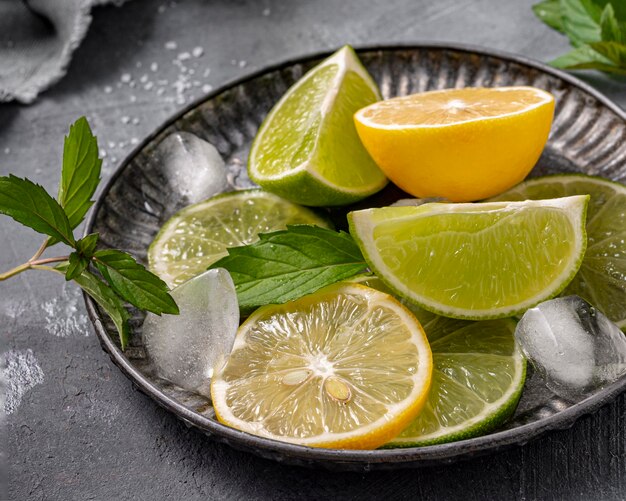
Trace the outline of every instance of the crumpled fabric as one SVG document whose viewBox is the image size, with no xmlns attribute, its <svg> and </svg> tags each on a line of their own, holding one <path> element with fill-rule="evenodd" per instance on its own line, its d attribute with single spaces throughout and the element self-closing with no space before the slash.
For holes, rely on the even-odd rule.
<svg viewBox="0 0 626 501">
<path fill-rule="evenodd" d="M 58 81 L 65 75 L 73 53 L 80 44 L 86 34 L 92 19 L 91 12 L 93 6 L 109 3 L 120 5 L 126 0 L 0 0 L 0 102 L 18 101 L 27 104 L 33 102 L 40 93 Z"/>
</svg>

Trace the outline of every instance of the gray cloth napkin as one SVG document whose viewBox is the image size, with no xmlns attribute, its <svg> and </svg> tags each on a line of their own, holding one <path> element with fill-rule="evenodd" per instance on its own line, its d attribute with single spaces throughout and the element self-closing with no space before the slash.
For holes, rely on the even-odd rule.
<svg viewBox="0 0 626 501">
<path fill-rule="evenodd" d="M 121 4 L 126 0 L 0 0 L 0 102 L 16 100 L 25 103 L 32 103 L 39 93 L 60 80 L 65 74 L 73 53 L 84 37 L 91 22 L 91 10 L 94 5 L 109 3 Z"/>
</svg>

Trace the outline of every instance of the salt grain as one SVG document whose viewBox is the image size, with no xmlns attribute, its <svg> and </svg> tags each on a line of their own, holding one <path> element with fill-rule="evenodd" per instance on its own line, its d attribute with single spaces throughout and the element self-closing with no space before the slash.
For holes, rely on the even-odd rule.
<svg viewBox="0 0 626 501">
<path fill-rule="evenodd" d="M 202 47 L 198 46 L 192 50 L 192 55 L 197 58 L 201 57 L 204 53 L 204 51 Z"/>
<path fill-rule="evenodd" d="M 150 66 L 150 70 L 153 72 L 156 72 L 158 69 L 158 64 L 156 62 L 152 62 Z"/>
<path fill-rule="evenodd" d="M 125 73 L 121 75 L 120 80 L 120 81 L 124 83 L 128 83 L 130 82 L 132 78 L 130 74 L 129 73 Z"/>
<path fill-rule="evenodd" d="M 168 50 L 176 50 L 178 46 L 176 42 L 174 41 L 169 41 L 165 43 L 164 47 Z"/>
</svg>

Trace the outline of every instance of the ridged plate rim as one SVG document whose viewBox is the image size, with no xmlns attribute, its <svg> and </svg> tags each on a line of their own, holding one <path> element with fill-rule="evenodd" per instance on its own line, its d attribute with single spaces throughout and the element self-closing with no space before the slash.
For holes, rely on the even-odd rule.
<svg viewBox="0 0 626 501">
<path fill-rule="evenodd" d="M 185 422 L 232 446 L 270 459 L 308 466 L 315 466 L 335 469 L 370 470 L 368 469 L 415 467 L 449 463 L 526 444 L 550 431 L 568 429 L 581 417 L 593 413 L 626 391 L 626 377 L 606 387 L 584 400 L 548 417 L 509 429 L 474 438 L 443 444 L 412 448 L 359 451 L 311 448 L 258 437 L 236 430 L 195 412 L 164 393 L 135 367 L 108 335 L 95 302 L 87 294 L 83 293 L 87 311 L 103 349 L 126 376 L 144 393 Z M 626 111 L 590 85 L 569 74 L 527 57 L 475 45 L 425 41 L 402 44 L 378 45 L 367 45 L 355 47 L 356 52 L 430 50 L 453 51 L 497 59 L 527 66 L 556 77 L 592 96 L 626 122 Z M 297 64 L 303 64 L 329 56 L 334 51 L 323 51 L 289 59 L 270 65 L 229 81 L 194 101 L 167 119 L 151 133 L 146 136 L 120 164 L 105 185 L 91 210 L 83 235 L 93 232 L 97 214 L 117 179 L 139 153 L 162 132 L 201 104 L 232 88 L 271 72 L 278 71 Z"/>
</svg>

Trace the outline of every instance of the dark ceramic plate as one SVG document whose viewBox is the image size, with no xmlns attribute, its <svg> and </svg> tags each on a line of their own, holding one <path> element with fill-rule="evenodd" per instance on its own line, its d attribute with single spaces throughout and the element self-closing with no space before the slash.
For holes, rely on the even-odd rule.
<svg viewBox="0 0 626 501">
<path fill-rule="evenodd" d="M 101 194 L 91 214 L 85 233 L 100 232 L 102 245 L 124 249 L 144 260 L 150 243 L 159 228 L 176 210 L 197 200 L 189 195 L 193 178 L 165 168 L 155 149 L 164 138 L 174 131 L 188 131 L 214 144 L 226 161 L 229 190 L 251 187 L 245 167 L 249 146 L 261 121 L 272 106 L 295 81 L 327 54 L 319 54 L 263 70 L 216 90 L 167 122 L 141 144 L 119 168 Z M 626 182 L 626 114 L 616 105 L 587 85 L 564 73 L 527 59 L 471 47 L 426 44 L 415 46 L 367 48 L 358 51 L 363 62 L 379 84 L 385 98 L 433 89 L 472 86 L 530 85 L 546 89 L 556 96 L 556 114 L 548 144 L 532 175 L 562 172 L 583 172 Z M 210 401 L 156 378 L 142 346 L 141 332 L 142 314 L 134 310 L 131 345 L 124 353 L 120 350 L 115 329 L 90 298 L 85 296 L 87 308 L 103 347 L 122 371 L 145 393 L 181 419 L 221 442 L 277 461 L 336 469 L 392 468 L 447 463 L 523 444 L 551 430 L 569 428 L 580 416 L 594 412 L 626 389 L 626 378 L 600 390 L 596 394 L 577 404 L 568 403 L 547 391 L 536 377 L 530 377 L 515 415 L 504 427 L 488 435 L 453 443 L 417 448 L 363 451 L 313 449 L 260 438 L 227 427 L 216 421 Z M 372 201 L 371 205 L 389 202 L 401 195 L 397 190 L 389 189 Z M 214 194 L 208 182 L 205 198 Z"/>
</svg>

